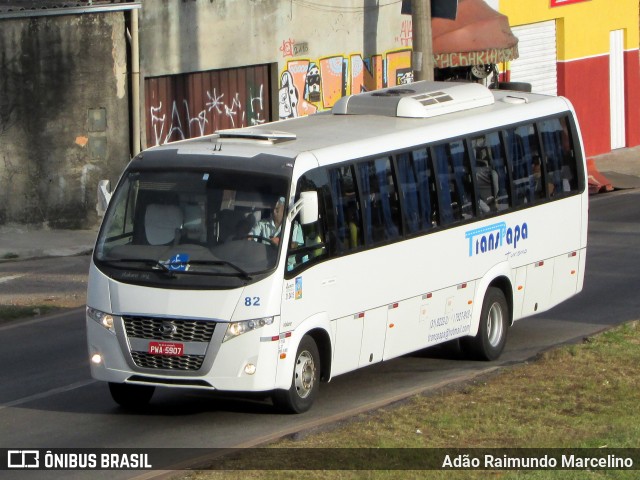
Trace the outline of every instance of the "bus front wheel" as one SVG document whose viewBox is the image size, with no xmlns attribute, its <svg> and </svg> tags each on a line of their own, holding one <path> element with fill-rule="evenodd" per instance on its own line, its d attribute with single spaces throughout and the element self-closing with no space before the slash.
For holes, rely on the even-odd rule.
<svg viewBox="0 0 640 480">
<path fill-rule="evenodd" d="M 134 410 L 142 408 L 148 404 L 155 390 L 156 389 L 152 386 L 127 384 L 125 383 L 115 383 L 109 382 L 109 389 L 112 397 L 115 402 L 124 408 Z"/>
<path fill-rule="evenodd" d="M 288 413 L 302 413 L 310 409 L 317 394 L 318 390 L 320 367 L 320 359 L 318 349 L 314 340 L 309 336 L 304 336 L 298 348 L 295 361 L 291 386 L 288 390 L 283 389 L 275 390 L 273 394 L 273 402 L 275 407 L 279 410 Z"/>
<path fill-rule="evenodd" d="M 509 319 L 509 314 L 508 305 L 504 294 L 502 290 L 491 286 L 487 291 L 483 303 L 478 332 L 475 337 L 464 337 L 460 339 L 460 345 L 467 356 L 474 359 L 487 360 L 491 361 L 497 359 L 503 351 L 506 342 Z"/>
</svg>

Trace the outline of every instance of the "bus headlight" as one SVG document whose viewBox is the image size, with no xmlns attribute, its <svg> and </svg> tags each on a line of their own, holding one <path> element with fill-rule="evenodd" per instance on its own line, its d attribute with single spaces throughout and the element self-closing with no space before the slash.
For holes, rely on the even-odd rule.
<svg viewBox="0 0 640 480">
<path fill-rule="evenodd" d="M 88 317 L 95 321 L 106 329 L 115 334 L 114 321 L 114 317 L 110 314 L 97 310 L 87 306 L 86 313 Z"/>
<path fill-rule="evenodd" d="M 274 317 L 264 317 L 266 318 L 255 319 L 237 322 L 232 322 L 228 324 L 226 332 L 223 341 L 224 342 L 231 339 L 243 334 L 265 326 L 273 324 L 274 320 Z"/>
</svg>

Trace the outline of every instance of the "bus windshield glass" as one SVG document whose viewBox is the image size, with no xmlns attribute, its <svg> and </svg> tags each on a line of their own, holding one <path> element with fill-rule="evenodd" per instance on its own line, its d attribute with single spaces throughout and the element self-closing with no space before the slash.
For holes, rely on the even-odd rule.
<svg viewBox="0 0 640 480">
<path fill-rule="evenodd" d="M 281 231 L 280 225 L 289 181 L 287 177 L 224 170 L 194 171 L 141 171 L 127 171 L 113 195 L 100 232 L 95 253 L 95 260 L 100 269 L 115 279 L 129 283 L 163 285 L 172 288 L 232 288 L 260 278 L 275 268 L 278 259 Z"/>
</svg>

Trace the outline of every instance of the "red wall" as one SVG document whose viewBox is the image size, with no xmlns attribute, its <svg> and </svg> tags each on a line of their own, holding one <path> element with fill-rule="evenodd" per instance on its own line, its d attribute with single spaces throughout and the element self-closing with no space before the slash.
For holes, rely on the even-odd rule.
<svg viewBox="0 0 640 480">
<path fill-rule="evenodd" d="M 582 132 L 587 157 L 609 152 L 611 148 L 610 133 L 609 61 L 609 55 L 605 55 L 586 59 L 567 62 L 558 62 L 557 68 L 558 78 L 558 95 L 566 96 L 573 104 L 576 111 Z M 640 63 L 638 50 L 625 52 L 625 104 L 626 126 L 626 141 L 628 147 L 640 145 L 640 93 L 637 88 L 640 84 Z"/>
<path fill-rule="evenodd" d="M 626 140 L 629 147 L 640 145 L 640 58 L 638 50 L 625 52 L 625 90 Z"/>
</svg>

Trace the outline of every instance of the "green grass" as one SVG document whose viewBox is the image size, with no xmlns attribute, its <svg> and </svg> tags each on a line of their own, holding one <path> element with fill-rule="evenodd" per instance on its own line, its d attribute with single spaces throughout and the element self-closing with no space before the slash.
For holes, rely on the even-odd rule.
<svg viewBox="0 0 640 480">
<path fill-rule="evenodd" d="M 589 338 L 579 345 L 568 345 L 544 353 L 536 361 L 504 369 L 486 378 L 426 395 L 420 395 L 394 405 L 359 416 L 347 422 L 294 439 L 285 439 L 268 446 L 288 451 L 296 459 L 295 448 L 416 448 L 421 449 L 444 448 L 634 448 L 640 446 L 640 377 L 637 372 L 640 365 L 640 323 L 636 321 Z M 205 480 L 214 479 L 352 479 L 359 478 L 382 479 L 400 478 L 473 479 L 598 479 L 605 478 L 630 479 L 638 477 L 638 471 L 601 470 L 591 471 L 365 471 L 250 471 L 234 470 L 234 462 L 228 462 L 229 471 L 204 471 L 178 475 L 174 478 Z"/>
<path fill-rule="evenodd" d="M 11 321 L 48 314 L 60 310 L 60 308 L 52 305 L 32 305 L 28 306 L 18 305 L 0 305 L 0 325 Z"/>
</svg>

